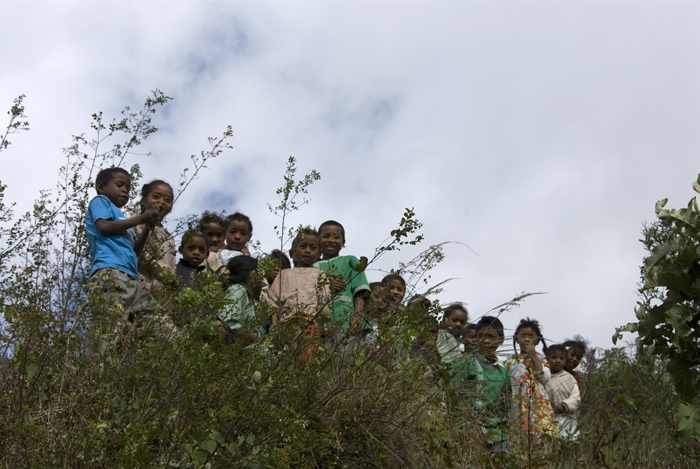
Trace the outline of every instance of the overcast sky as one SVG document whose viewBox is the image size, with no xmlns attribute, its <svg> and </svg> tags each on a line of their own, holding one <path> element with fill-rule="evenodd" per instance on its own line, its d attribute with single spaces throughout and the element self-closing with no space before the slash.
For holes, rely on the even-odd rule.
<svg viewBox="0 0 700 469">
<path fill-rule="evenodd" d="M 171 217 L 211 210 L 243 211 L 253 219 L 255 237 L 266 252 L 277 246 L 267 202 L 273 203 L 287 157 L 297 157 L 301 174 L 316 168 L 323 177 L 310 190 L 311 203 L 292 217 L 291 224 L 318 224 L 331 217 L 346 225 L 346 254 L 370 256 L 396 225 L 406 207 L 413 207 L 424 226 L 425 246 L 449 240 L 444 263 L 432 272 L 431 284 L 453 277 L 438 299 L 465 302 L 473 319 L 523 292 L 541 292 L 501 318 L 509 330 L 525 315 L 541 320 L 545 336 L 555 343 L 578 332 L 598 346 L 610 346 L 614 328 L 633 320 L 639 269 L 644 252 L 639 241 L 643 221 L 653 221 L 655 201 L 668 197 L 670 207 L 684 206 L 694 194 L 690 185 L 699 173 L 700 5 L 695 1 L 345 1 L 252 2 L 78 1 L 4 2 L 0 32 L 0 108 L 7 110 L 16 96 L 23 93 L 32 131 L 12 137 L 13 147 L 0 155 L 0 180 L 8 186 L 7 197 L 26 209 L 41 189 L 52 187 L 72 134 L 89 133 L 90 114 L 99 111 L 112 118 L 127 104 L 136 109 L 155 87 L 176 99 L 154 118 L 160 131 L 139 150 L 153 155 L 141 161 L 145 181 L 159 177 L 175 184 L 190 155 L 206 148 L 206 138 L 233 126 L 232 149 L 211 163 L 177 203 Z M 371 282 L 419 251 L 386 254 L 367 274 Z"/>
</svg>

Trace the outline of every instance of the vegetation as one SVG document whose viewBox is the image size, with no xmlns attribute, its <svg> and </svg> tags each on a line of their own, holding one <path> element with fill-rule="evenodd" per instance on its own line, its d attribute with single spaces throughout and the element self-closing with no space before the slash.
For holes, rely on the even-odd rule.
<svg viewBox="0 0 700 469">
<path fill-rule="evenodd" d="M 224 305 L 223 290 L 216 279 L 209 279 L 196 289 L 170 287 L 169 313 L 180 326 L 180 335 L 167 343 L 148 336 L 135 337 L 110 352 L 106 362 L 89 351 L 99 331 L 91 325 L 112 319 L 119 313 L 93 289 L 85 275 L 90 257 L 82 223 L 96 172 L 103 167 L 128 164 L 135 183 L 141 177 L 133 149 L 155 131 L 151 118 L 170 98 L 156 90 L 138 113 L 126 109 L 120 118 L 107 125 L 101 113 L 93 115 L 92 137 L 75 136 L 55 189 L 41 193 L 31 212 L 15 217 L 0 188 L 0 298 L 3 320 L 0 330 L 0 467 L 131 467 L 411 467 L 689 467 L 698 459 L 698 445 L 673 438 L 677 422 L 673 409 L 687 396 L 674 397 L 675 377 L 659 372 L 673 357 L 652 355 L 644 349 L 634 353 L 621 349 L 591 355 L 585 363 L 580 442 L 575 443 L 545 439 L 527 446 L 516 428 L 510 430 L 511 449 L 505 455 L 487 451 L 472 426 L 460 427 L 458 421 L 476 422 L 480 416 L 467 414 L 448 382 L 448 370 L 435 365 L 426 351 L 416 350 L 417 339 L 432 326 L 421 307 L 381 316 L 381 308 L 368 309 L 379 318 L 376 345 L 349 352 L 342 343 L 321 339 L 312 355 L 306 352 L 314 339 L 298 333 L 293 324 L 283 325 L 273 337 L 252 346 L 242 341 L 226 344 L 208 313 Z M 284 247 L 289 216 L 307 202 L 303 195 L 320 175 L 314 172 L 295 181 L 295 160 L 289 159 L 278 205 L 270 209 L 280 215 L 279 240 Z M 421 225 L 412 209 L 407 211 L 368 264 L 384 253 L 422 242 Z M 428 289 L 429 269 L 443 258 L 439 245 L 428 247 L 423 255 L 400 265 L 409 278 Z M 194 168 L 184 171 L 180 187 L 184 191 L 202 167 L 228 147 L 229 127 L 220 138 L 209 139 L 209 149 L 193 159 Z M 6 138 L 25 117 L 19 97 L 0 151 L 7 148 Z M 496 308 L 507 311 L 528 295 L 523 295 Z M 184 227 L 190 220 L 179 220 L 175 225 Z"/>
<path fill-rule="evenodd" d="M 637 321 L 618 329 L 615 340 L 619 339 L 621 331 L 638 332 L 638 349 L 664 358 L 667 370 L 680 400 L 677 408 L 678 430 L 680 436 L 686 441 L 700 442 L 700 323 L 700 213 L 695 196 L 685 209 L 666 209 L 667 198 L 656 203 L 657 222 L 645 226 L 642 241 L 650 255 L 645 259 L 642 271 L 641 299 L 636 308 Z M 693 190 L 700 192 L 700 177 L 693 184 Z"/>
</svg>

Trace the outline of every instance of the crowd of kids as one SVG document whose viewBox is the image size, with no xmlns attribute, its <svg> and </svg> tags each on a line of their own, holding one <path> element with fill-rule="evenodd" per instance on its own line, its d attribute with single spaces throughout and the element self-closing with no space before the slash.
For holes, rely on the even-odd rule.
<svg viewBox="0 0 700 469">
<path fill-rule="evenodd" d="M 118 306 L 118 319 L 102 330 L 98 351 L 104 355 L 108 347 L 118 346 L 133 330 L 150 329 L 151 336 L 166 341 L 178 334 L 179 327 L 167 313 L 168 306 L 162 293 L 175 278 L 179 288 L 197 288 L 201 277 L 220 279 L 226 298 L 225 307 L 207 312 L 219 324 L 218 332 L 227 342 L 242 341 L 251 345 L 266 340 L 279 341 L 276 331 L 287 328 L 306 345 L 301 357 L 309 357 L 324 339 L 341 344 L 344 350 L 370 350 L 389 366 L 398 366 L 418 353 L 444 370 L 445 384 L 456 388 L 465 415 L 460 424 L 466 428 L 477 428 L 484 445 L 496 451 L 507 451 L 508 429 L 520 428 L 523 434 L 577 439 L 576 414 L 581 402 L 581 377 L 575 370 L 587 350 L 584 342 L 571 340 L 547 347 L 538 320 L 522 319 L 513 333 L 514 354 L 503 363 L 497 357 L 505 338 L 504 326 L 497 317 L 485 316 L 470 324 L 467 309 L 459 302 L 444 307 L 439 324 L 430 316 L 431 301 L 417 295 L 404 304 L 406 281 L 398 274 L 388 274 L 379 282 L 369 283 L 365 274 L 366 259 L 340 253 L 346 242 L 344 227 L 333 219 L 320 224 L 317 231 L 311 228 L 300 229 L 293 240 L 289 258 L 279 249 L 262 258 L 253 257 L 247 247 L 254 229 L 250 218 L 238 212 L 223 219 L 215 213 L 204 212 L 195 228 L 185 232 L 177 249 L 173 236 L 161 224 L 172 208 L 174 199 L 171 185 L 159 179 L 142 186 L 140 214 L 127 218 L 120 209 L 129 202 L 131 181 L 128 171 L 110 167 L 99 172 L 94 185 L 98 195 L 90 202 L 86 216 L 86 228 L 91 254 L 90 280 Z M 379 336 L 388 327 L 399 328 L 408 311 L 423 311 L 423 332 L 413 338 L 407 355 Z M 263 262 L 271 268 L 260 269 Z"/>
</svg>

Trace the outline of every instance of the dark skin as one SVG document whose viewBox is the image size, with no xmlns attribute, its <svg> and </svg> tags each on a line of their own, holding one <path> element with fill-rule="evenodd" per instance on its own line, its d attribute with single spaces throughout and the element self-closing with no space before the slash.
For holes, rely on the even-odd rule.
<svg viewBox="0 0 700 469">
<path fill-rule="evenodd" d="M 496 351 L 504 343 L 504 338 L 500 336 L 497 330 L 491 327 L 486 326 L 478 329 L 476 334 L 479 345 L 479 351 L 485 359 L 492 363 L 497 361 Z"/>
<path fill-rule="evenodd" d="M 114 220 L 98 219 L 95 223 L 96 227 L 101 235 L 106 236 L 118 233 L 122 233 L 138 225 L 144 224 L 145 228 L 137 237 L 134 243 L 134 250 L 137 255 L 141 254 L 145 245 L 151 230 L 161 219 L 161 211 L 154 209 L 147 209 L 142 213 L 125 220 Z M 113 204 L 119 208 L 123 207 L 128 202 L 131 185 L 131 180 L 128 175 L 121 173 L 116 173 L 107 184 L 97 183 L 96 188 L 98 194 L 106 196 Z"/>
<path fill-rule="evenodd" d="M 328 225 L 323 228 L 319 234 L 320 238 L 320 249 L 323 260 L 331 259 L 339 256 L 340 251 L 344 246 L 345 242 L 344 235 L 341 228 L 335 225 Z M 365 297 L 361 294 L 354 296 L 354 313 L 350 321 L 350 327 L 353 328 L 359 327 L 362 322 L 362 315 L 365 305 Z M 331 291 L 336 292 L 344 290 L 347 284 L 342 279 L 334 275 L 330 275 L 330 282 Z"/>
</svg>

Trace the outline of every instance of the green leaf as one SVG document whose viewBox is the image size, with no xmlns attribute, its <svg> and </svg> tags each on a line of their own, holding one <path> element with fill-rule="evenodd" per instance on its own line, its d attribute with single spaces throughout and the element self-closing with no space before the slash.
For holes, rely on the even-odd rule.
<svg viewBox="0 0 700 469">
<path fill-rule="evenodd" d="M 33 364 L 28 365 L 26 369 L 27 375 L 27 380 L 31 380 L 38 370 L 39 366 L 35 363 L 31 363 Z"/>
<path fill-rule="evenodd" d="M 194 459 L 197 466 L 201 466 L 202 465 L 206 462 L 209 457 L 209 453 L 206 451 L 200 448 L 199 448 L 194 451 L 193 458 Z"/>
<path fill-rule="evenodd" d="M 204 440 L 200 445 L 201 448 L 205 450 L 210 454 L 213 454 L 216 449 L 218 445 L 216 441 L 212 440 Z"/>
<path fill-rule="evenodd" d="M 224 444 L 225 440 L 222 434 L 218 432 L 212 432 L 209 436 L 210 440 L 212 440 L 220 444 Z"/>
<path fill-rule="evenodd" d="M 635 411 L 637 410 L 637 408 L 633 400 L 628 396 L 624 394 L 619 395 L 615 397 L 615 402 L 621 404 L 625 405 L 628 408 Z"/>
<path fill-rule="evenodd" d="M 678 423 L 677 431 L 680 438 L 685 441 L 700 440 L 700 409 L 688 403 L 681 403 L 677 410 L 676 416 Z"/>
</svg>

